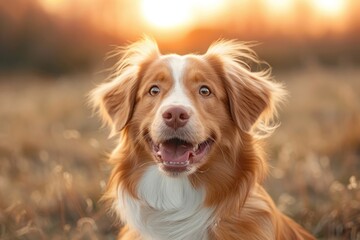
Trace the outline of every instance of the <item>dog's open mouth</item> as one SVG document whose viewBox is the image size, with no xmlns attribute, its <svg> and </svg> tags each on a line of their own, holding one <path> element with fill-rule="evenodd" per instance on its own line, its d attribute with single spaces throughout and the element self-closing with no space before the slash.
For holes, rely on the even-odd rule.
<svg viewBox="0 0 360 240">
<path fill-rule="evenodd" d="M 213 142 L 213 141 L 209 139 L 205 141 L 198 144 L 193 144 L 178 138 L 173 138 L 157 144 L 152 141 L 151 142 L 153 152 L 157 159 L 162 165 L 163 170 L 170 172 L 181 172 L 188 171 L 190 166 L 194 164 L 200 163 L 201 161 L 209 151 Z"/>
</svg>

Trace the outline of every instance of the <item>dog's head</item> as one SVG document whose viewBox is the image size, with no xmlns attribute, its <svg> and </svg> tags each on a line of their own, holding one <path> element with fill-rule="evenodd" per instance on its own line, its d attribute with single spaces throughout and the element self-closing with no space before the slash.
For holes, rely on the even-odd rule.
<svg viewBox="0 0 360 240">
<path fill-rule="evenodd" d="M 235 136 L 238 132 L 254 134 L 260 125 L 263 132 L 268 131 L 267 124 L 275 112 L 275 105 L 281 98 L 284 92 L 280 84 L 269 81 L 269 72 L 251 72 L 246 62 L 250 60 L 257 62 L 256 57 L 251 49 L 242 43 L 234 41 L 220 41 L 213 44 L 204 55 L 162 55 L 154 41 L 146 38 L 129 46 L 123 50 L 123 54 L 112 81 L 102 84 L 92 92 L 93 101 L 105 120 L 113 126 L 113 133 L 123 133 L 131 141 L 144 152 L 143 157 L 149 158 L 158 165 L 160 170 L 170 175 L 191 174 L 212 161 L 223 161 L 213 156 L 221 154 L 226 144 L 230 149 Z"/>
</svg>

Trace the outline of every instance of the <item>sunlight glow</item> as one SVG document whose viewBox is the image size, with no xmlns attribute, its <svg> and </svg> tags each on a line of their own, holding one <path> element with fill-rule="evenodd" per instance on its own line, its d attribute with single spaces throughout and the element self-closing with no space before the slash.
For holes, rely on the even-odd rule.
<svg viewBox="0 0 360 240">
<path fill-rule="evenodd" d="M 222 0 L 195 0 L 193 1 L 188 1 L 192 3 L 193 3 L 198 10 L 201 10 L 207 12 L 213 11 L 220 7 L 223 2 Z"/>
<path fill-rule="evenodd" d="M 224 0 L 142 0 L 141 5 L 142 12 L 144 17 L 149 24 L 155 27 L 162 28 L 168 28 L 185 26 L 194 22 L 199 15 L 204 14 L 210 14 L 218 10 L 218 8 L 223 1 Z"/>
<path fill-rule="evenodd" d="M 191 16 L 190 13 L 190 1 L 185 1 L 187 0 L 182 1 L 160 0 L 143 0 L 142 5 L 142 9 L 144 16 L 149 23 L 161 28 L 165 28 L 185 24 L 190 21 Z"/>
<path fill-rule="evenodd" d="M 263 32 L 270 31 L 282 31 L 289 34 L 296 34 L 299 28 L 304 32 L 319 36 L 330 30 L 340 34 L 349 29 L 349 22 L 356 22 L 358 17 L 355 12 L 360 0 L 131 0 L 127 1 L 119 0 L 111 0 L 107 1 L 99 0 L 35 0 L 47 13 L 60 16 L 68 19 L 73 18 L 97 29 L 102 29 L 108 32 L 133 36 L 145 32 L 157 35 L 163 38 L 178 38 L 196 29 L 220 29 L 224 27 L 230 27 L 227 31 L 246 32 L 251 23 L 261 23 L 263 28 L 255 31 Z M 304 26 L 302 22 L 311 23 Z"/>
<path fill-rule="evenodd" d="M 294 1 L 292 0 L 265 0 L 265 4 L 268 9 L 273 12 L 288 12 L 293 6 Z"/>
<path fill-rule="evenodd" d="M 52 12 L 56 12 L 60 10 L 64 5 L 64 3 L 60 0 L 39 0 L 39 1 L 44 7 L 47 11 Z"/>
<path fill-rule="evenodd" d="M 313 3 L 315 8 L 322 14 L 328 15 L 330 16 L 334 16 L 338 15 L 342 13 L 345 7 L 345 0 L 313 0 L 312 3 Z"/>
</svg>

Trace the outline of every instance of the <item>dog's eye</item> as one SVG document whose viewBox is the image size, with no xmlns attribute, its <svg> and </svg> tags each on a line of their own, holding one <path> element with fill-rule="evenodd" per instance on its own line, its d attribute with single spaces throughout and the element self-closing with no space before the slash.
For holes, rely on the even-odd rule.
<svg viewBox="0 0 360 240">
<path fill-rule="evenodd" d="M 149 94 L 152 96 L 158 95 L 160 92 L 160 88 L 157 86 L 155 85 L 151 87 L 149 91 Z"/>
<path fill-rule="evenodd" d="M 203 96 L 209 96 L 211 93 L 210 89 L 206 86 L 201 86 L 199 90 L 199 94 Z"/>
</svg>

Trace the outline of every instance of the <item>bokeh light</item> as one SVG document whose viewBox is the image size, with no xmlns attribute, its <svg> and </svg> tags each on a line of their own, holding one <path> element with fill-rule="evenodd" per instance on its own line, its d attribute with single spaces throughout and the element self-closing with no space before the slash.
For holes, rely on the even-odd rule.
<svg viewBox="0 0 360 240">
<path fill-rule="evenodd" d="M 265 6 L 269 11 L 277 13 L 282 13 L 291 11 L 294 6 L 294 1 L 292 0 L 265 0 Z"/>
<path fill-rule="evenodd" d="M 313 0 L 311 1 L 316 11 L 318 11 L 320 15 L 321 14 L 334 17 L 334 16 L 338 16 L 342 14 L 344 12 L 346 5 L 347 0 Z"/>
</svg>

